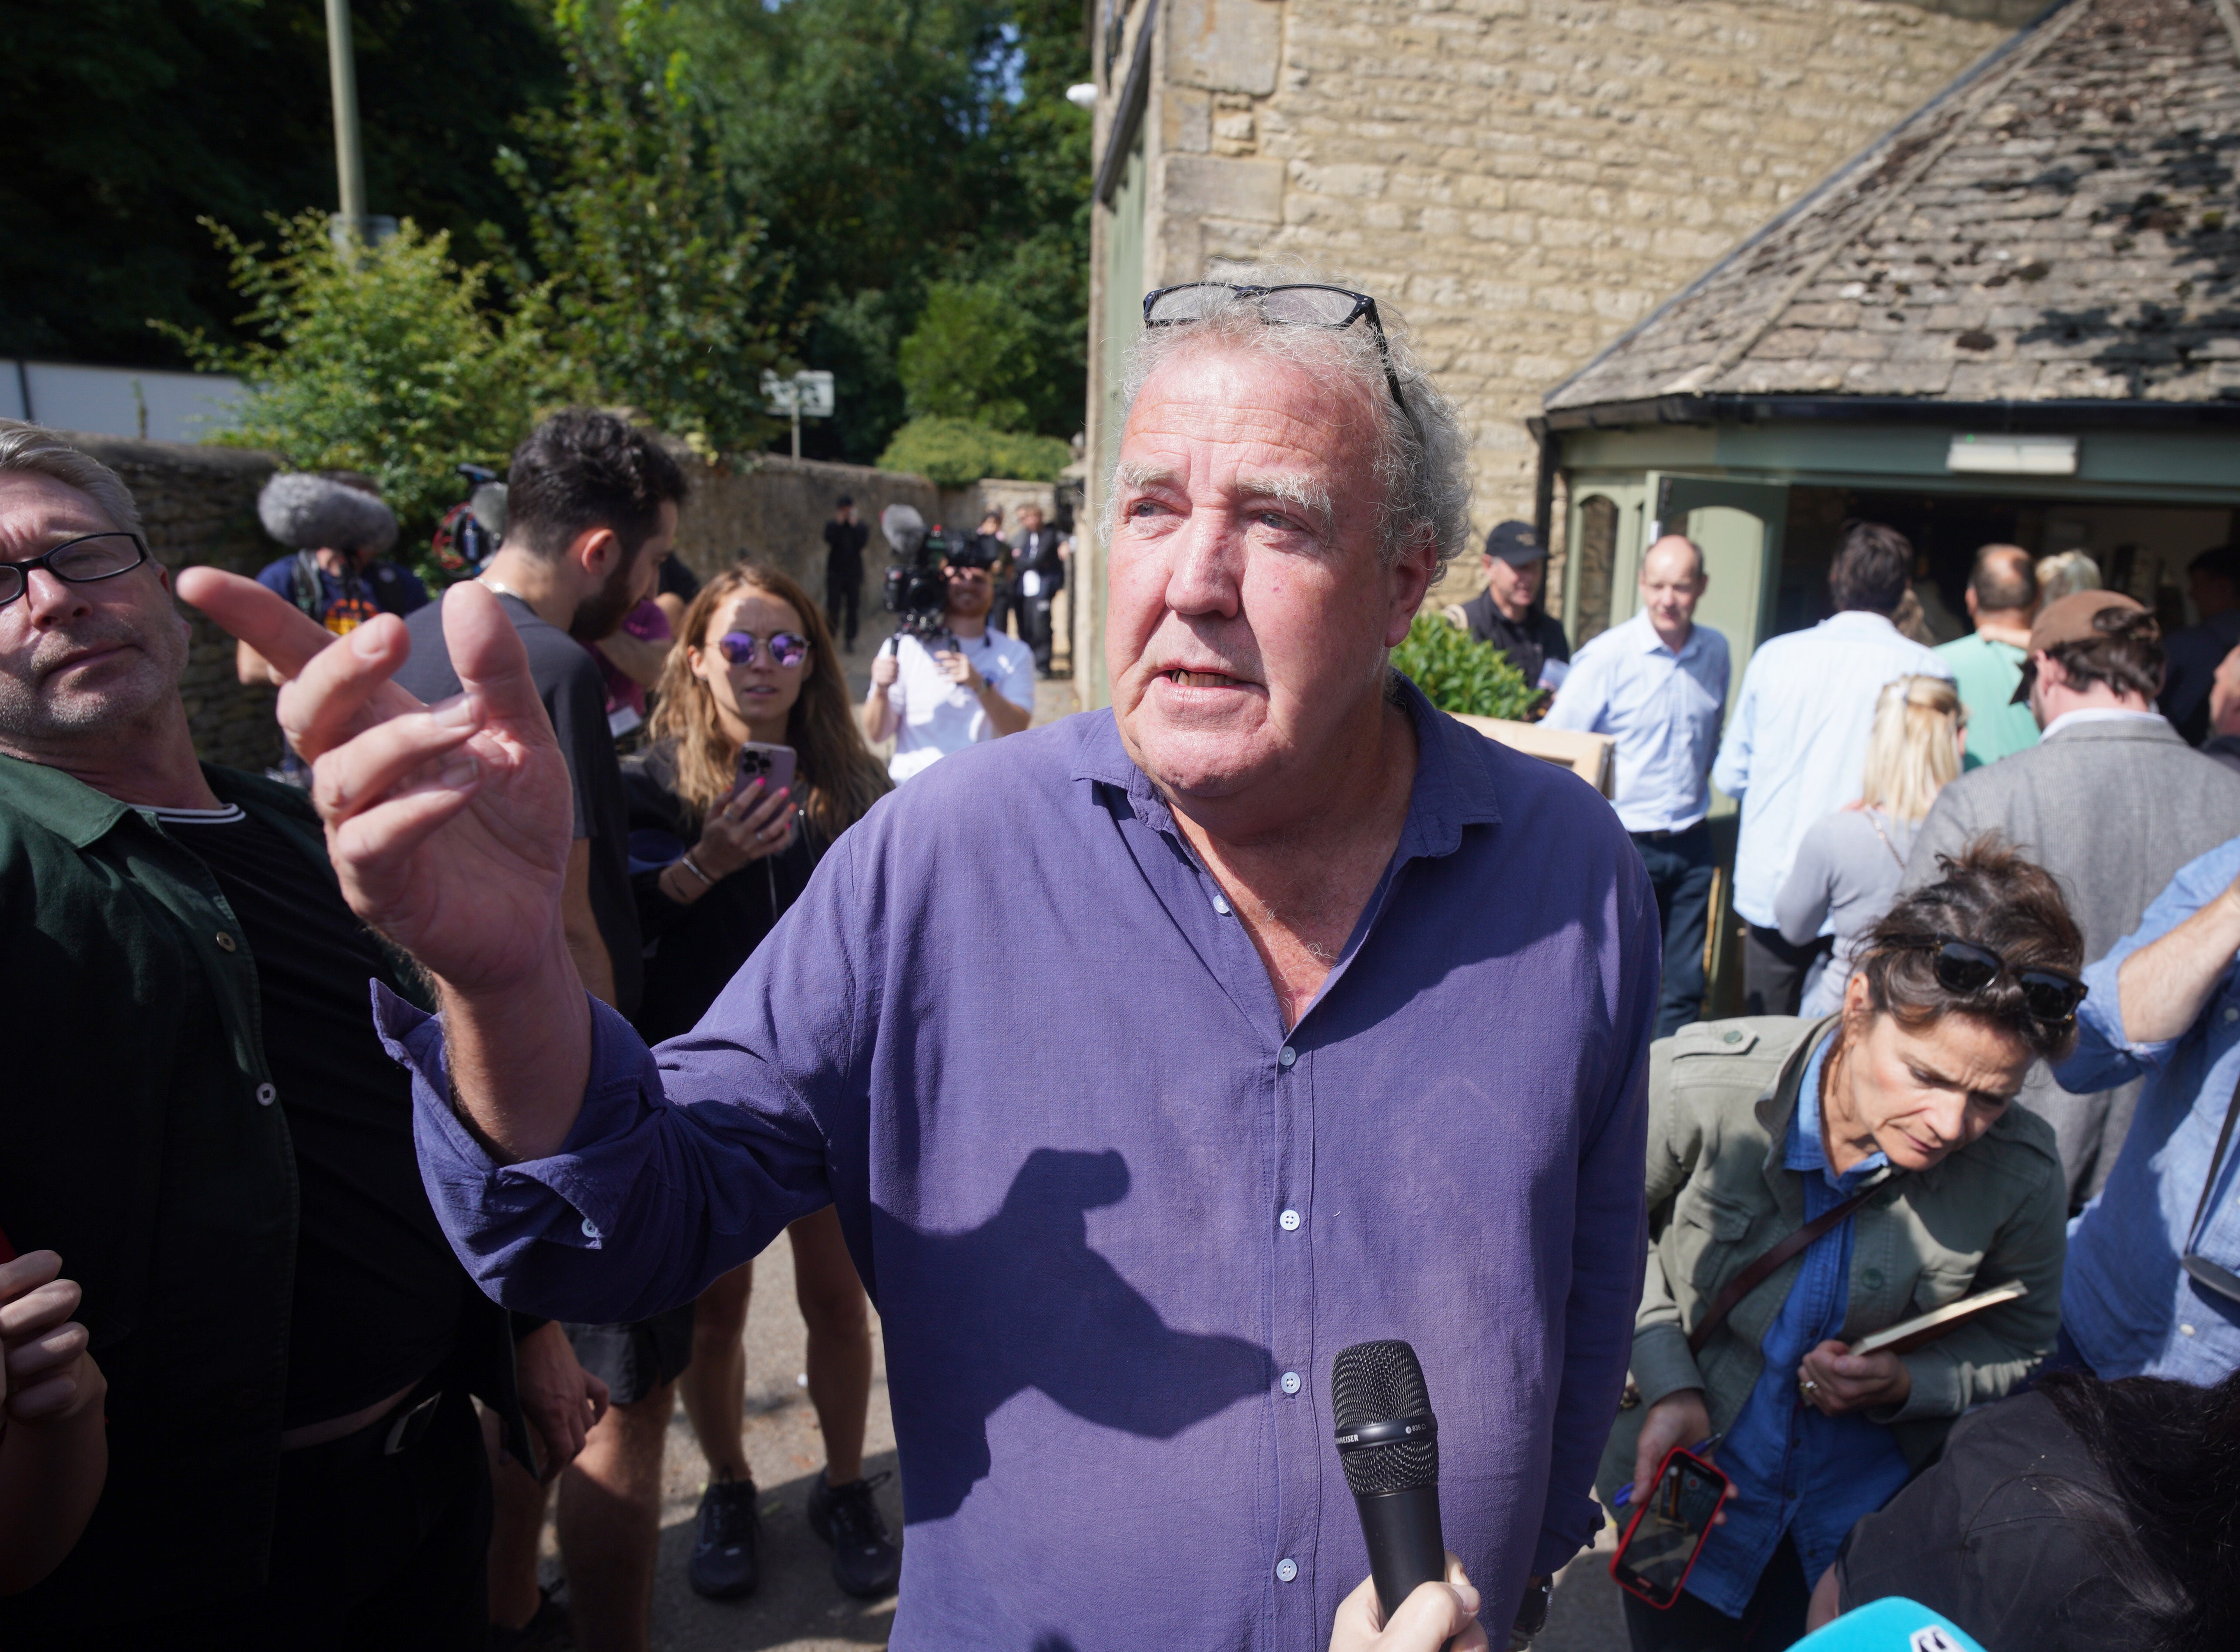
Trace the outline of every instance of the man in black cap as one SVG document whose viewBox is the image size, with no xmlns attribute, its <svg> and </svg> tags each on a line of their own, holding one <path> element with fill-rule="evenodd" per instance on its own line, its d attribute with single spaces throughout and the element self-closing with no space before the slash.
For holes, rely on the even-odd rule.
<svg viewBox="0 0 2240 1652">
<path fill-rule="evenodd" d="M 1537 530 L 1530 523 L 1510 519 L 1499 523 L 1489 533 L 1483 558 L 1488 584 L 1480 595 L 1460 606 L 1474 640 L 1494 643 L 1534 687 L 1553 689 L 1559 683 L 1571 651 L 1560 623 L 1541 606 L 1547 552 Z M 1558 669 L 1550 675 L 1546 669 L 1550 662 L 1557 663 Z"/>
</svg>

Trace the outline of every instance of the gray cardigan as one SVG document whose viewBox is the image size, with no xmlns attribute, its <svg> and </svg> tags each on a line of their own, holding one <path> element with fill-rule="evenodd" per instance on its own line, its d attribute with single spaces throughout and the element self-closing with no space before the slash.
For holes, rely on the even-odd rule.
<svg viewBox="0 0 2240 1652">
<path fill-rule="evenodd" d="M 2164 719 L 2154 717 L 2074 723 L 2035 746 L 1963 775 L 1945 788 L 1916 836 L 1903 887 L 1906 891 L 1938 880 L 1937 855 L 1953 855 L 1983 831 L 1997 831 L 2056 876 L 2083 934 L 2086 962 L 2098 959 L 2137 926 L 2146 907 L 2183 865 L 2240 833 L 2240 775 L 2189 747 Z M 2042 1063 L 2034 1066 L 2022 1097 L 2056 1127 L 2073 1206 L 2097 1193 L 2119 1153 L 2137 1095 L 2138 1083 L 2082 1096 L 2062 1091 Z"/>
<path fill-rule="evenodd" d="M 1898 818 L 1885 810 L 1853 808 L 1823 816 L 1801 838 L 1791 869 L 1776 897 L 1775 913 L 1783 939 L 1794 947 L 1809 945 L 1831 921 L 1836 946 L 1826 969 L 1817 976 L 1799 1014 L 1812 1018 L 1837 1010 L 1853 960 L 1867 934 L 1896 899 L 1917 823 Z"/>
</svg>

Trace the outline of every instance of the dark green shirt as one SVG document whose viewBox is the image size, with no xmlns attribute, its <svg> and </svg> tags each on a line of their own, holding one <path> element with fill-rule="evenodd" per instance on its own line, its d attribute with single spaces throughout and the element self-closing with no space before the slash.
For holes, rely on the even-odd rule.
<svg viewBox="0 0 2240 1652">
<path fill-rule="evenodd" d="M 85 1293 L 80 1314 L 107 1379 L 110 1465 L 103 1499 L 79 1548 L 50 1580 L 27 1595 L 0 1602 L 0 1643 L 29 1645 L 50 1612 L 99 1622 L 180 1609 L 246 1592 L 264 1580 L 285 1393 L 299 1194 L 286 1108 L 266 1063 L 256 963 L 212 873 L 145 813 L 95 791 L 60 770 L 0 756 L 0 996 L 10 1020 L 6 1082 L 0 1089 L 0 1223 L 19 1251 L 52 1248 Z M 243 773 L 204 768 L 216 796 L 267 823 L 326 871 L 323 835 L 303 794 Z M 517 1420 L 503 1315 L 470 1292 L 470 1383 Z"/>
</svg>

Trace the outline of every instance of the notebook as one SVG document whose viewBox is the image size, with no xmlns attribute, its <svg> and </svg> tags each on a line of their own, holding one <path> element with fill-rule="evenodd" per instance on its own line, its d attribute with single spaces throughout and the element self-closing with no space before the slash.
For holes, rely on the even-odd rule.
<svg viewBox="0 0 2240 1652">
<path fill-rule="evenodd" d="M 1909 1353 L 1934 1341 L 1986 1311 L 2028 1295 L 2028 1287 L 2020 1282 L 2010 1282 L 1906 1320 L 1859 1340 L 1848 1349 L 1849 1355 L 1856 1356 L 1886 1349 L 1900 1354 Z"/>
</svg>

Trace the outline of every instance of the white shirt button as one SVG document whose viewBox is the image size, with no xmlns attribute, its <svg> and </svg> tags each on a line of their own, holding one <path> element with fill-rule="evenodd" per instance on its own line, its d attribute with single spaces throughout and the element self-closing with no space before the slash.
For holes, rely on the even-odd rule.
<svg viewBox="0 0 2240 1652">
<path fill-rule="evenodd" d="M 277 1091 L 275 1087 L 270 1082 L 259 1084 L 255 1093 L 257 1101 L 260 1106 L 270 1106 L 277 1098 Z"/>
<path fill-rule="evenodd" d="M 1213 897 L 1212 905 L 1218 915 L 1230 916 L 1232 909 L 1223 895 L 1217 893 Z"/>
<path fill-rule="evenodd" d="M 1281 1376 L 1280 1385 L 1283 1392 L 1286 1395 L 1297 1395 L 1302 1387 L 1302 1378 L 1297 1371 L 1286 1371 Z"/>
<path fill-rule="evenodd" d="M 1278 1058 L 1279 1067 L 1289 1070 L 1297 1062 L 1297 1051 L 1287 1044 L 1280 1049 Z"/>
<path fill-rule="evenodd" d="M 581 1232 L 585 1237 L 596 1240 L 600 1237 L 599 1230 L 591 1220 L 586 1216 L 581 1222 Z"/>
<path fill-rule="evenodd" d="M 2180 1323 L 2179 1329 L 2182 1335 L 2190 1337 L 2197 1335 L 2196 1327 L 2190 1323 Z"/>
<path fill-rule="evenodd" d="M 1280 1560 L 1276 1566 L 1275 1572 L 1277 1581 L 1287 1583 L 1295 1580 L 1298 1573 L 1297 1563 L 1291 1558 L 1286 1557 Z"/>
<path fill-rule="evenodd" d="M 2240 1020 L 2240 1007 L 2228 1007 L 2223 1012 L 2223 1018 L 2225 1023 L 2230 1023 Z"/>
<path fill-rule="evenodd" d="M 1287 1232 L 1295 1231 L 1302 1225 L 1302 1216 L 1296 1209 L 1287 1209 L 1280 1213 L 1278 1220 L 1280 1228 Z"/>
</svg>

